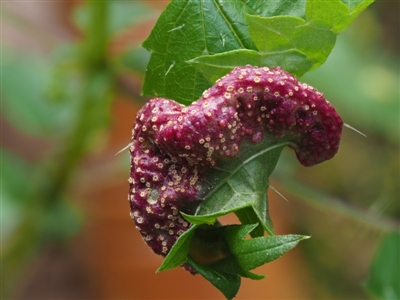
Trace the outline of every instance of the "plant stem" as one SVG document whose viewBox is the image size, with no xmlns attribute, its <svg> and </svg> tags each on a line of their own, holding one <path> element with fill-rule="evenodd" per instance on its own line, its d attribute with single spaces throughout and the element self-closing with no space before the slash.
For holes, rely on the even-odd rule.
<svg viewBox="0 0 400 300">
<path fill-rule="evenodd" d="M 107 21 L 108 1 L 87 1 L 90 10 L 91 20 L 86 32 L 87 36 L 82 46 L 82 57 L 78 57 L 81 74 L 80 106 L 77 112 L 77 119 L 75 123 L 70 124 L 70 129 L 65 137 L 60 137 L 58 141 L 61 154 L 52 158 L 49 165 L 44 168 L 40 184 L 32 195 L 35 199 L 33 209 L 27 209 L 24 221 L 20 224 L 16 238 L 12 239 L 3 249 L 1 257 L 8 264 L 2 264 L 2 268 L 10 279 L 10 286 L 6 287 L 8 291 L 17 277 L 19 272 L 28 259 L 46 243 L 56 243 L 63 239 L 56 233 L 49 237 L 45 234 L 49 231 L 54 233 L 54 228 L 42 227 L 48 225 L 41 222 L 50 214 L 57 214 L 57 205 L 64 201 L 63 194 L 79 162 L 89 147 L 94 135 L 103 125 L 109 114 L 109 102 L 112 84 L 112 77 L 107 65 Z M 62 224 L 54 224 L 56 230 L 63 230 Z"/>
<path fill-rule="evenodd" d="M 371 211 L 345 203 L 336 197 L 322 191 L 317 188 L 301 182 L 297 179 L 275 172 L 274 177 L 286 190 L 296 196 L 295 197 L 302 200 L 315 207 L 321 208 L 325 210 L 331 210 L 349 219 L 354 220 L 367 226 L 372 227 L 380 231 L 386 232 L 394 230 L 399 231 L 400 229 L 400 222 L 392 219 L 376 215 Z"/>
<path fill-rule="evenodd" d="M 87 70 L 95 71 L 100 69 L 104 69 L 106 65 L 108 34 L 108 25 L 107 21 L 108 13 L 108 1 L 88 1 L 87 4 L 90 8 L 91 14 L 91 18 L 90 23 L 87 29 L 87 37 L 85 47 L 84 64 L 85 62 Z"/>
<path fill-rule="evenodd" d="M 107 53 L 107 11 L 108 1 L 90 1 L 86 4 L 89 5 L 91 16 L 90 24 L 87 29 L 87 37 L 83 46 L 83 54 L 81 59 L 82 79 L 82 94 L 80 110 L 77 113 L 78 119 L 71 129 L 61 146 L 65 146 L 61 157 L 55 162 L 44 191 L 44 203 L 50 204 L 58 201 L 62 192 L 68 183 L 72 173 L 88 148 L 88 143 L 91 139 L 93 134 L 101 125 L 101 121 L 107 118 L 107 103 L 110 92 L 111 83 L 108 73 L 106 51 Z"/>
</svg>

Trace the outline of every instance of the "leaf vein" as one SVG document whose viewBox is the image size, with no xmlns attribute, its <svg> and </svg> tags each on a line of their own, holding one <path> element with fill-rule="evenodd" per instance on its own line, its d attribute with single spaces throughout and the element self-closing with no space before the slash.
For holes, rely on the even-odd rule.
<svg viewBox="0 0 400 300">
<path fill-rule="evenodd" d="M 220 5 L 218 5 L 218 1 L 217 0 L 213 0 L 214 3 L 217 9 L 220 13 L 221 16 L 228 26 L 232 32 L 242 48 L 246 48 L 242 41 L 238 35 L 238 34 L 233 26 L 232 26 L 227 17 L 224 13 Z"/>
<path fill-rule="evenodd" d="M 266 148 L 263 150 L 253 155 L 245 160 L 240 164 L 239 164 L 237 168 L 232 171 L 230 175 L 226 178 L 226 180 L 221 182 L 212 189 L 211 190 L 207 195 L 207 197 L 211 197 L 222 185 L 229 181 L 229 179 L 233 176 L 245 165 L 257 157 L 267 152 L 277 148 L 285 146 L 291 144 L 288 142 L 283 142 Z"/>
</svg>

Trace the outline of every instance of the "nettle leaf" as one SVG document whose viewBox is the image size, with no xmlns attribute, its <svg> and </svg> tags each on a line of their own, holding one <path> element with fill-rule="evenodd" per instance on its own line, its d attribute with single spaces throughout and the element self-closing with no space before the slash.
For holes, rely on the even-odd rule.
<svg viewBox="0 0 400 300">
<path fill-rule="evenodd" d="M 306 20 L 310 22 L 314 26 L 328 29 L 333 31 L 336 35 L 348 27 L 355 18 L 367 7 L 373 2 L 373 0 L 355 1 L 348 1 L 346 4 L 340 0 L 320 1 L 311 1 L 307 1 L 306 14 Z"/>
<path fill-rule="evenodd" d="M 240 49 L 214 55 L 200 56 L 187 62 L 191 64 L 197 68 L 202 74 L 206 78 L 211 82 L 215 82 L 219 78 L 231 71 L 234 67 L 246 65 L 248 64 L 258 66 L 266 66 L 273 67 L 280 66 L 285 70 L 296 75 L 300 74 L 300 70 L 310 68 L 310 63 L 305 58 L 304 54 L 296 50 L 287 50 L 282 57 L 282 53 L 262 53 L 254 50 Z"/>
<path fill-rule="evenodd" d="M 217 165 L 207 176 L 207 181 L 210 185 L 203 197 L 205 199 L 194 216 L 183 214 L 188 221 L 195 224 L 211 224 L 215 222 L 218 217 L 235 212 L 243 224 L 250 224 L 259 223 L 262 229 L 257 231 L 259 236 L 266 230 L 269 234 L 273 234 L 273 225 L 268 213 L 268 201 L 266 192 L 269 185 L 268 179 L 276 165 L 281 151 L 289 143 L 285 142 L 278 143 L 277 140 L 268 136 L 261 142 L 257 144 L 250 143 L 243 145 L 243 149 L 240 156 L 230 158 Z"/>
<path fill-rule="evenodd" d="M 310 237 L 300 235 L 266 236 L 256 238 L 248 240 L 244 239 L 257 228 L 257 224 L 250 224 L 248 225 L 232 225 L 215 228 L 211 228 L 209 234 L 213 235 L 213 232 L 218 232 L 216 236 L 226 244 L 229 250 L 229 255 L 215 262 L 206 264 L 198 262 L 189 255 L 187 257 L 186 262 L 195 270 L 208 280 L 224 294 L 226 298 L 230 299 L 236 295 L 241 283 L 240 277 L 245 277 L 255 280 L 259 280 L 265 278 L 265 276 L 252 273 L 251 270 L 273 260 L 278 258 L 296 246 L 302 240 Z M 211 242 L 210 247 L 215 247 L 217 241 Z"/>
<path fill-rule="evenodd" d="M 235 297 L 240 287 L 241 282 L 241 278 L 239 275 L 221 271 L 222 270 L 217 270 L 209 266 L 202 264 L 198 263 L 189 256 L 187 260 L 190 266 L 205 278 L 209 281 L 217 288 L 222 292 L 227 299 L 231 299 Z"/>
<path fill-rule="evenodd" d="M 288 15 L 303 17 L 305 13 L 305 0 L 271 1 L 266 5 L 265 1 L 253 0 L 246 1 L 200 0 L 172 0 L 163 13 L 148 38 L 143 42 L 143 47 L 152 52 L 145 77 L 143 88 L 143 94 L 169 98 L 185 104 L 189 104 L 197 99 L 210 84 L 195 66 L 190 65 L 187 61 L 203 55 L 211 55 L 239 49 L 248 49 L 257 50 L 251 38 L 245 19 L 245 14 L 265 16 Z"/>
<path fill-rule="evenodd" d="M 245 277 L 254 280 L 260 280 L 265 278 L 267 276 L 253 273 L 246 270 L 242 269 L 238 262 L 238 261 L 234 255 L 230 255 L 230 256 L 220 260 L 208 266 L 211 268 L 217 271 L 232 274 L 236 274 L 242 277 Z"/>
<path fill-rule="evenodd" d="M 254 227 L 253 225 L 237 226 L 228 226 L 224 234 L 228 242 L 229 248 L 232 253 L 236 258 L 239 265 L 242 269 L 247 271 L 251 270 L 277 259 L 287 252 L 292 249 L 302 240 L 310 238 L 309 236 L 297 235 L 267 236 L 260 237 L 244 240 L 244 237 L 247 236 Z"/>
<path fill-rule="evenodd" d="M 305 73 L 322 65 L 326 60 L 333 48 L 338 34 L 349 26 L 356 16 L 374 0 L 357 1 L 357 6 L 352 2 L 347 5 L 340 0 L 322 1 L 308 0 L 306 4 L 305 16 L 301 17 L 290 15 L 283 15 L 268 17 L 246 14 L 246 20 L 251 38 L 258 50 L 239 49 L 213 55 L 202 55 L 193 59 L 188 62 L 197 68 L 211 82 L 227 73 L 235 66 L 247 64 L 272 67 L 279 66 L 300 78 Z"/>
<path fill-rule="evenodd" d="M 259 280 L 265 278 L 265 276 L 252 273 L 241 268 L 235 256 L 231 255 L 230 256 L 220 260 L 212 264 L 201 264 L 195 261 L 192 257 L 188 256 L 187 263 L 194 269 L 223 293 L 226 298 L 229 299 L 233 298 L 237 293 L 240 287 L 241 281 L 241 277 L 245 277 L 254 280 Z"/>
<path fill-rule="evenodd" d="M 199 225 L 193 225 L 190 229 L 183 233 L 174 245 L 166 257 L 163 261 L 161 265 L 157 270 L 156 273 L 163 271 L 169 270 L 180 266 L 186 262 L 189 253 L 191 241 L 193 236 L 195 232 Z"/>
<path fill-rule="evenodd" d="M 256 44 L 260 52 L 265 54 L 272 53 L 275 57 L 279 52 L 280 59 L 284 62 L 286 59 L 286 52 L 291 51 L 302 55 L 302 62 L 296 65 L 291 64 L 288 66 L 282 65 L 281 68 L 289 67 L 287 71 L 293 73 L 299 77 L 309 70 L 318 66 L 324 62 L 333 48 L 336 39 L 336 35 L 328 29 L 324 30 L 317 28 L 307 20 L 295 17 L 287 16 L 281 16 L 266 18 L 247 16 L 247 19 L 252 37 Z"/>
</svg>

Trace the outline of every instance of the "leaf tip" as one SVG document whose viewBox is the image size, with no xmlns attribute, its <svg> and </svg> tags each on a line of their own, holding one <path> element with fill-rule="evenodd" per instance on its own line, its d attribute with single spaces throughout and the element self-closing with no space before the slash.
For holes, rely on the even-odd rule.
<svg viewBox="0 0 400 300">
<path fill-rule="evenodd" d="M 160 266 L 159 266 L 155 272 L 155 274 L 158 274 L 164 271 L 168 270 L 169 269 L 165 267 L 165 258 L 164 260 Z"/>
</svg>

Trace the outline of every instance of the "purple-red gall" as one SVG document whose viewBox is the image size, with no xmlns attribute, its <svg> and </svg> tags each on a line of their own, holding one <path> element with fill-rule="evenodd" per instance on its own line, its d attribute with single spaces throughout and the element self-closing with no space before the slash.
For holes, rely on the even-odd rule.
<svg viewBox="0 0 400 300">
<path fill-rule="evenodd" d="M 131 156 L 130 186 L 129 197 L 132 217 L 145 242 L 158 254 L 165 256 L 182 233 L 191 226 L 181 215 L 180 211 L 193 215 L 200 202 L 199 196 L 207 178 L 207 174 L 224 158 L 240 155 L 242 143 L 258 143 L 268 136 L 290 140 L 300 162 L 307 167 L 332 158 L 338 150 L 343 123 L 339 115 L 322 94 L 309 85 L 301 83 L 292 75 L 278 67 L 273 69 L 248 66 L 238 67 L 220 79 L 209 89 L 205 91 L 200 99 L 187 107 L 169 99 L 157 98 L 150 101 L 138 112 L 134 126 L 130 150 Z"/>
</svg>

